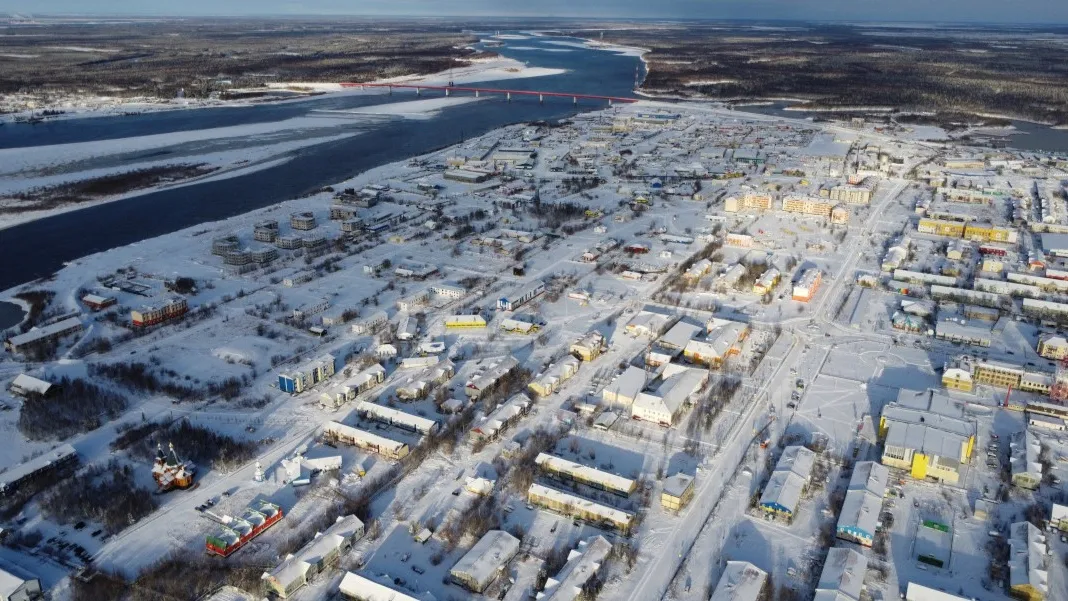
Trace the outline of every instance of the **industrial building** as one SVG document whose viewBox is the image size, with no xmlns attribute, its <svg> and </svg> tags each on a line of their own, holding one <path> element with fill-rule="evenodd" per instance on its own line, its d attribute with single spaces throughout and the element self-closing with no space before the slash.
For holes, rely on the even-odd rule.
<svg viewBox="0 0 1068 601">
<path fill-rule="evenodd" d="M 864 588 L 864 582 L 867 571 L 867 559 L 863 554 L 851 549 L 838 547 L 829 549 L 816 589 L 816 594 L 812 601 L 860 601 Z"/>
<path fill-rule="evenodd" d="M 477 399 L 486 391 L 493 388 L 502 379 L 509 375 L 520 365 L 516 357 L 509 356 L 496 360 L 472 376 L 465 386 L 465 393 L 469 398 Z"/>
<path fill-rule="evenodd" d="M 476 593 L 481 593 L 504 571 L 509 561 L 519 552 L 520 540 L 503 530 L 490 530 L 454 565 L 449 574 L 453 581 Z"/>
<path fill-rule="evenodd" d="M 147 327 L 168 321 L 180 317 L 188 312 L 188 302 L 183 298 L 174 298 L 166 301 L 162 304 L 157 306 L 146 306 L 138 310 L 131 310 L 131 317 L 132 325 L 136 327 Z"/>
<path fill-rule="evenodd" d="M 350 551 L 354 543 L 364 536 L 364 524 L 355 515 L 340 516 L 325 532 L 317 533 L 311 541 L 295 553 L 288 556 L 272 571 L 262 575 L 265 592 L 280 598 L 285 599 L 330 567 L 338 565 L 340 558 Z"/>
<path fill-rule="evenodd" d="M 578 543 L 577 547 L 569 552 L 567 563 L 556 575 L 547 579 L 542 592 L 538 595 L 538 599 L 545 601 L 575 601 L 579 599 L 586 585 L 600 570 L 612 549 L 612 544 L 602 536 L 595 536 Z"/>
<path fill-rule="evenodd" d="M 880 419 L 879 436 L 885 442 L 881 462 L 888 467 L 906 470 L 916 479 L 930 479 L 955 485 L 959 481 L 961 466 L 971 461 L 976 437 L 976 425 L 965 417 L 963 404 L 933 391 L 914 391 L 901 389 L 897 401 L 889 403 L 884 409 Z"/>
<path fill-rule="evenodd" d="M 331 355 L 325 354 L 306 363 L 296 370 L 278 375 L 278 384 L 280 391 L 292 394 L 299 394 L 315 385 L 328 379 L 335 374 L 336 359 Z"/>
<path fill-rule="evenodd" d="M 324 437 L 329 440 L 350 445 L 379 454 L 387 458 L 395 460 L 401 459 L 409 454 L 410 450 L 406 443 L 387 438 L 337 422 L 331 421 L 324 426 Z"/>
<path fill-rule="evenodd" d="M 792 299 L 796 301 L 807 302 L 811 301 L 820 287 L 822 280 L 822 271 L 816 268 L 810 268 L 803 271 L 793 287 L 792 294 Z"/>
<path fill-rule="evenodd" d="M 857 543 L 868 547 L 872 546 L 889 478 L 889 468 L 873 461 L 860 461 L 854 466 L 836 529 L 836 536 L 841 539 Z"/>
<path fill-rule="evenodd" d="M 740 561 L 728 561 L 725 569 L 719 580 L 715 590 L 708 601 L 759 601 L 765 598 L 765 592 L 771 587 L 767 573 L 748 562 Z"/>
<path fill-rule="evenodd" d="M 338 408 L 350 401 L 354 400 L 361 394 L 373 388 L 384 381 L 385 375 L 385 370 L 380 364 L 375 364 L 358 373 L 341 384 L 322 394 L 320 398 L 320 405 L 324 408 Z"/>
<path fill-rule="evenodd" d="M 47 473 L 72 464 L 77 463 L 78 455 L 74 447 L 69 444 L 63 444 L 54 449 L 18 465 L 12 467 L 0 474 L 0 495 L 8 495 L 13 493 L 23 484 L 31 481 Z"/>
<path fill-rule="evenodd" d="M 472 429 L 472 435 L 487 439 L 497 439 L 503 430 L 513 425 L 529 412 L 534 403 L 524 394 L 520 393 L 513 396 L 506 402 L 497 407 L 494 411 L 484 418 L 482 422 Z"/>
<path fill-rule="evenodd" d="M 784 449 L 760 498 L 759 507 L 767 513 L 779 515 L 791 519 L 796 512 L 797 507 L 811 480 L 811 476 L 815 461 L 815 453 L 806 447 L 794 445 Z"/>
<path fill-rule="evenodd" d="M 1043 601 L 1049 593 L 1049 567 L 1047 563 L 1050 556 L 1049 547 L 1045 536 L 1041 530 L 1029 522 L 1023 521 L 1011 524 L 1009 542 L 1010 547 L 1009 562 L 1009 589 L 1013 596 L 1026 601 Z"/>
<path fill-rule="evenodd" d="M 535 460 L 535 464 L 552 477 L 565 482 L 577 482 L 596 489 L 610 492 L 619 496 L 626 497 L 633 493 L 637 487 L 637 481 L 545 453 L 539 453 Z"/>
<path fill-rule="evenodd" d="M 10 352 L 21 353 L 29 349 L 53 342 L 67 336 L 81 332 L 84 327 L 79 318 L 71 317 L 48 325 L 34 328 L 25 333 L 14 336 L 6 340 L 5 345 Z"/>
<path fill-rule="evenodd" d="M 664 480 L 661 495 L 661 504 L 664 509 L 675 512 L 681 511 L 693 499 L 695 492 L 695 477 L 680 472 Z"/>
<path fill-rule="evenodd" d="M 388 407 L 376 404 L 369 401 L 364 401 L 357 405 L 356 412 L 362 418 L 390 425 L 419 434 L 426 435 L 432 434 L 437 431 L 439 424 L 436 420 L 422 417 Z"/>
<path fill-rule="evenodd" d="M 605 529 L 614 530 L 626 535 L 629 531 L 634 518 L 632 514 L 618 509 L 597 503 L 588 499 L 539 484 L 534 482 L 528 490 L 528 501 L 532 504 L 547 508 L 570 518 L 579 519 Z"/>
</svg>

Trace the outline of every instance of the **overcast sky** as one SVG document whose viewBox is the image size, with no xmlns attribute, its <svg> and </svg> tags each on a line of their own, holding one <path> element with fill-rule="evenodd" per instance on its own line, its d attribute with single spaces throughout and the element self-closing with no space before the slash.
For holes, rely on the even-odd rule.
<svg viewBox="0 0 1068 601">
<path fill-rule="evenodd" d="M 164 15 L 188 16 L 243 15 L 316 15 L 329 14 L 431 16 L 533 16 L 617 18 L 729 18 L 841 20 L 954 21 L 981 21 L 1015 23 L 1068 23 L 1068 0 L 264 0 L 0 0 L 0 12 Z"/>
</svg>

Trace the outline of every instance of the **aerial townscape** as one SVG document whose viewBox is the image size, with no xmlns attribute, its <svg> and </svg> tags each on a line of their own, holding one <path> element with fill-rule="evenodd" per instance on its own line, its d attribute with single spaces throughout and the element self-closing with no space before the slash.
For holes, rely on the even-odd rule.
<svg viewBox="0 0 1068 601">
<path fill-rule="evenodd" d="M 958 127 L 860 110 L 813 114 L 637 91 L 552 88 L 561 66 L 517 63 L 508 53 L 560 50 L 617 63 L 627 78 L 646 50 L 610 44 L 593 32 L 493 30 L 474 29 L 486 69 L 459 76 L 430 61 L 422 78 L 385 79 L 377 70 L 362 83 L 316 89 L 317 113 L 290 130 L 244 132 L 253 145 L 297 144 L 256 156 L 180 131 L 182 153 L 204 153 L 217 179 L 177 181 L 38 207 L 0 232 L 31 232 L 41 243 L 3 256 L 10 288 L 0 294 L 3 348 L 0 369 L 0 601 L 59 600 L 529 601 L 859 601 L 1068 601 L 1068 149 L 1020 148 L 990 115 Z M 14 142 L 0 144 L 0 183 L 8 209 L 69 174 L 91 179 L 158 161 L 177 142 L 163 132 L 99 134 L 93 121 L 120 129 L 208 111 L 290 111 L 309 99 L 287 97 L 249 106 L 167 108 L 130 116 L 62 115 L 47 126 L 70 131 L 39 144 L 27 142 L 36 123 L 10 121 Z M 295 194 L 215 212 L 196 198 L 198 186 L 235 180 L 251 186 L 314 145 L 402 144 L 381 132 L 440 128 L 437 118 L 468 110 L 522 110 L 522 116 L 403 152 Z M 159 191 L 191 197 L 188 220 L 156 226 L 174 213 L 128 202 Z M 93 236 L 98 226 L 119 232 L 78 252 L 43 227 Z M 17 16 L 7 28 L 37 27 L 33 17 Z"/>
</svg>

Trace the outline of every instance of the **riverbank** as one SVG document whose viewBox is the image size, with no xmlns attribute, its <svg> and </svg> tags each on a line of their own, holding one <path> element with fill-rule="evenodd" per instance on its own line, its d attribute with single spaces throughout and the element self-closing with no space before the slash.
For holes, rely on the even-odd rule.
<svg viewBox="0 0 1068 601">
<path fill-rule="evenodd" d="M 264 91 L 289 96 L 266 99 L 169 99 L 140 97 L 128 99 L 112 97 L 74 95 L 63 101 L 38 107 L 32 111 L 23 111 L 0 115 L 0 123 L 27 120 L 35 116 L 47 122 L 99 117 L 111 117 L 159 112 L 217 108 L 244 108 L 258 105 L 295 103 L 331 95 L 382 94 L 381 90 L 361 90 L 357 88 L 342 88 L 339 82 L 277 82 L 265 84 Z M 566 73 L 565 69 L 531 67 L 515 59 L 500 56 L 493 58 L 473 59 L 468 66 L 429 74 L 403 76 L 375 80 L 368 83 L 425 83 L 429 85 L 466 84 L 480 82 L 551 76 Z M 62 114 L 41 117 L 43 111 L 62 111 Z"/>
</svg>

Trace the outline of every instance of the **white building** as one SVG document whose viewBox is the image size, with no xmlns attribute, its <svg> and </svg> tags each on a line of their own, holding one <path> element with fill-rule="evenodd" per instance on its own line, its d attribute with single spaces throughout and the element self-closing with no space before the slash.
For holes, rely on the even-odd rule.
<svg viewBox="0 0 1068 601">
<path fill-rule="evenodd" d="M 663 372 L 661 384 L 652 392 L 639 392 L 631 405 L 631 418 L 651 422 L 666 426 L 671 426 L 690 397 L 699 390 L 707 381 L 708 371 L 670 364 Z"/>
<path fill-rule="evenodd" d="M 474 592 L 479 593 L 485 590 L 504 570 L 508 563 L 519 551 L 520 541 L 509 533 L 499 530 L 490 530 L 452 567 L 449 573 L 452 580 Z"/>
<path fill-rule="evenodd" d="M 810 482 L 812 472 L 815 461 L 815 453 L 804 446 L 795 445 L 786 447 L 781 455 L 760 499 L 760 506 L 765 512 L 780 514 L 791 517 L 795 514 L 802 495 Z"/>
<path fill-rule="evenodd" d="M 17 574 L 0 567 L 0 601 L 31 601 L 37 599 L 43 599 L 42 589 L 39 580 L 26 574 Z"/>
<path fill-rule="evenodd" d="M 311 541 L 295 553 L 290 555 L 271 572 L 263 574 L 264 587 L 270 593 L 284 599 L 303 586 L 311 579 L 329 567 L 337 564 L 340 557 L 348 553 L 354 543 L 364 535 L 364 525 L 355 515 L 340 516 L 325 532 L 317 533 Z"/>
<path fill-rule="evenodd" d="M 428 594 L 424 596 L 414 597 L 358 574 L 347 572 L 339 584 L 339 594 L 348 601 L 431 601 L 435 598 Z"/>
<path fill-rule="evenodd" d="M 413 432 L 425 435 L 431 434 L 437 431 L 439 423 L 435 420 L 411 414 L 392 408 L 376 404 L 365 400 L 356 407 L 357 414 L 364 418 L 395 426 Z"/>
<path fill-rule="evenodd" d="M 561 570 L 553 577 L 547 578 L 543 591 L 537 595 L 537 600 L 550 601 L 574 601 L 578 598 L 587 582 L 596 575 L 605 561 L 612 548 L 612 544 L 602 536 L 595 536 L 579 543 L 577 548 L 570 551 L 567 562 Z"/>
<path fill-rule="evenodd" d="M 648 377 L 647 372 L 641 368 L 630 365 L 623 373 L 615 377 L 602 391 L 602 400 L 615 406 L 629 410 L 640 392 L 645 387 Z"/>
<path fill-rule="evenodd" d="M 864 581 L 867 571 L 867 558 L 853 549 L 837 547 L 829 550 L 817 587 L 813 601 L 860 601 L 861 594 L 864 589 Z"/>
<path fill-rule="evenodd" d="M 468 397 L 477 399 L 485 391 L 493 387 L 503 378 L 509 374 L 518 367 L 519 363 L 515 357 L 509 356 L 492 362 L 483 370 L 475 374 L 465 385 L 465 392 Z"/>
<path fill-rule="evenodd" d="M 709 601 L 757 601 L 768 584 L 768 574 L 747 561 L 729 561 Z"/>
<path fill-rule="evenodd" d="M 478 425 L 472 429 L 473 433 L 484 438 L 492 439 L 498 437 L 503 430 L 513 424 L 529 411 L 534 402 L 524 394 L 520 393 L 515 395 L 498 407 L 491 413 Z"/>
</svg>

